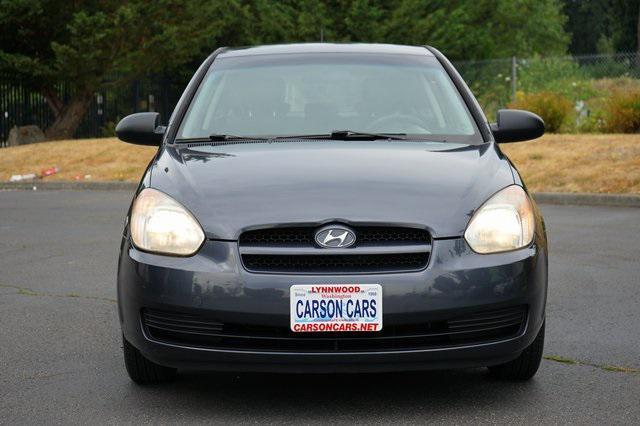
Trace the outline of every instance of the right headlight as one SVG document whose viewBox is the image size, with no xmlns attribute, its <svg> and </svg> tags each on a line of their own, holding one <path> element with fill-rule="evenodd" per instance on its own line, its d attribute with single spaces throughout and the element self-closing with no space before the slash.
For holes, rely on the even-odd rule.
<svg viewBox="0 0 640 426">
<path fill-rule="evenodd" d="M 141 250 L 168 255 L 189 256 L 195 254 L 204 241 L 205 235 L 200 225 L 190 212 L 171 197 L 157 190 L 150 188 L 146 188 L 139 193 L 133 205 L 130 222 L 131 237 L 134 245 Z"/>
<path fill-rule="evenodd" d="M 466 241 L 475 252 L 483 254 L 493 253 L 514 250 L 527 246 L 532 243 L 534 232 L 534 217 L 533 208 L 528 196 L 522 187 L 513 184 L 495 194 L 476 211 L 468 225 L 464 235 Z"/>
</svg>

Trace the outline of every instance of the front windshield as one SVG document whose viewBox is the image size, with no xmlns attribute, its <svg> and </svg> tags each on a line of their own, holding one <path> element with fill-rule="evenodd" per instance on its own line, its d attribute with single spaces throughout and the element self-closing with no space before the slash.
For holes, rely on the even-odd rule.
<svg viewBox="0 0 640 426">
<path fill-rule="evenodd" d="M 457 90 L 437 60 L 431 56 L 405 55 L 340 54 L 317 53 L 304 55 L 296 54 L 241 56 L 216 59 L 200 86 L 189 108 L 178 133 L 177 139 L 208 138 L 211 134 L 243 136 L 274 136 L 326 134 L 338 130 L 373 133 L 402 134 L 419 139 L 458 142 L 481 142 L 476 126 Z"/>
</svg>

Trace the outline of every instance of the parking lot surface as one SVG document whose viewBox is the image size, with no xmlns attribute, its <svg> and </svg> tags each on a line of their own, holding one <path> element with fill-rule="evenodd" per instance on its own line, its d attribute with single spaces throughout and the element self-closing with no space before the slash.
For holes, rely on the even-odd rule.
<svg viewBox="0 0 640 426">
<path fill-rule="evenodd" d="M 455 423 L 640 423 L 640 209 L 542 205 L 550 241 L 550 282 L 547 315 L 547 340 L 544 360 L 536 378 L 526 383 L 500 382 L 489 377 L 483 369 L 402 374 L 362 375 L 289 375 L 193 373 L 182 375 L 176 383 L 142 388 L 130 382 L 124 369 L 115 299 L 116 266 L 122 222 L 132 196 L 131 192 L 73 191 L 0 191 L 0 424 L 51 423 L 271 423 L 390 423 L 450 422 Z"/>
</svg>

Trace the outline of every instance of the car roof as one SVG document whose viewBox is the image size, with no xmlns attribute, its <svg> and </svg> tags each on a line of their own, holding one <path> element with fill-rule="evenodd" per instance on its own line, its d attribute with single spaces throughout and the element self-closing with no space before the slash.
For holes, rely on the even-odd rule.
<svg viewBox="0 0 640 426">
<path fill-rule="evenodd" d="M 433 54 L 423 46 L 413 46 L 388 44 L 342 43 L 298 43 L 296 44 L 288 44 L 268 45 L 248 47 L 230 48 L 220 53 L 217 57 L 233 57 L 276 54 L 299 54 L 322 53 L 363 53 L 386 54 L 433 56 Z"/>
</svg>

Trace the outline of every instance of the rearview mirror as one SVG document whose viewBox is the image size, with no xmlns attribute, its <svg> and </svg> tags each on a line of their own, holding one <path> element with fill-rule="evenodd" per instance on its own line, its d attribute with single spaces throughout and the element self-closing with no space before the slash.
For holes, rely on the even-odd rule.
<svg viewBox="0 0 640 426">
<path fill-rule="evenodd" d="M 534 139 L 543 135 L 545 130 L 544 121 L 537 115 L 528 111 L 511 109 L 498 110 L 497 117 L 497 123 L 491 124 L 491 128 L 495 141 L 499 143 L 503 143 L 524 141 Z"/>
<path fill-rule="evenodd" d="M 118 138 L 125 142 L 142 145 L 153 145 L 157 146 L 161 144 L 166 127 L 160 125 L 160 114 L 156 112 L 143 112 L 129 115 L 123 118 L 117 125 L 115 131 Z"/>
</svg>

